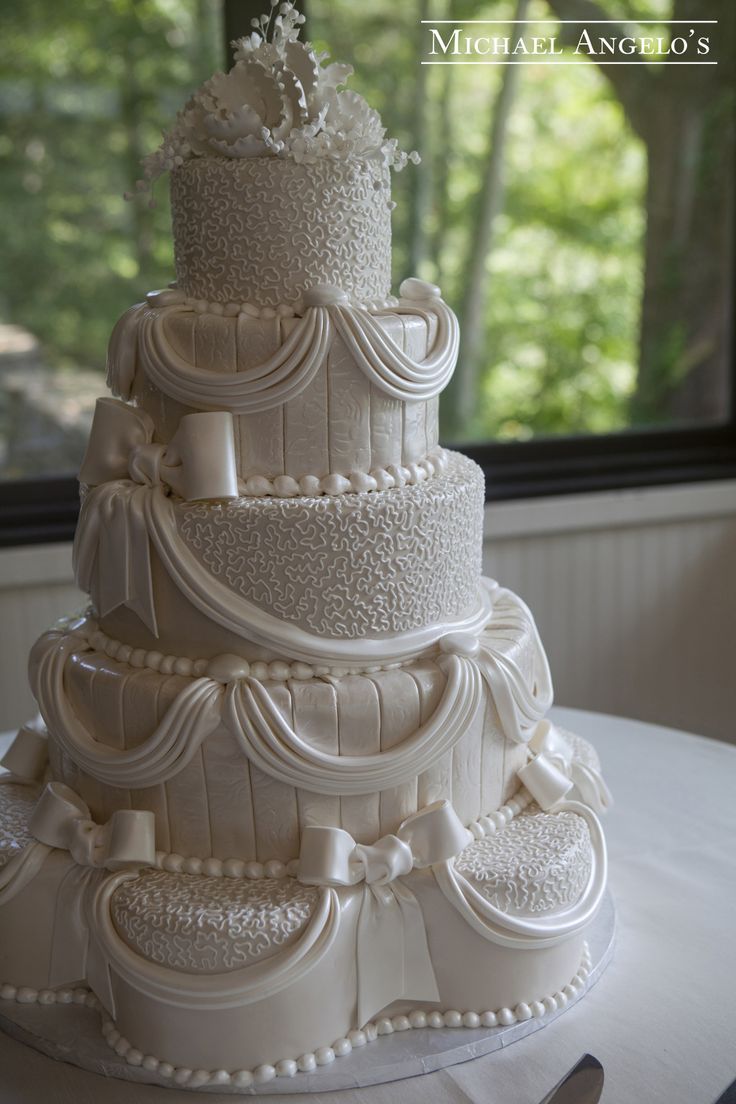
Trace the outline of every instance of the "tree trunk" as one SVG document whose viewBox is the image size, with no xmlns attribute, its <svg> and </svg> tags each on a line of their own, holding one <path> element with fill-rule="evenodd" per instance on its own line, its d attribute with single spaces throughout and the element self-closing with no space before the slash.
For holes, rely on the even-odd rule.
<svg viewBox="0 0 736 1104">
<path fill-rule="evenodd" d="M 734 144 L 733 111 L 734 61 L 734 26 L 736 11 L 732 0 L 711 0 L 706 16 L 718 25 L 698 28 L 711 34 L 711 56 L 718 66 L 678 66 L 676 60 L 657 70 L 638 63 L 629 67 L 605 66 L 600 68 L 622 104 L 632 128 L 644 140 L 647 157 L 646 222 L 637 383 L 630 410 L 632 424 L 719 420 L 727 414 L 729 398 L 732 290 L 732 201 Z M 605 8 L 591 0 L 548 0 L 559 19 L 589 20 L 606 18 Z M 687 34 L 688 26 L 704 16 L 701 0 L 675 0 L 672 18 L 683 22 L 674 31 Z M 606 34 L 625 34 L 627 28 L 607 26 Z"/>
<path fill-rule="evenodd" d="M 715 421 L 727 415 L 729 401 L 732 219 L 731 205 L 733 134 L 730 123 L 731 97 L 710 88 L 710 71 L 695 69 L 683 80 L 684 71 L 673 66 L 670 78 L 651 102 L 652 124 L 648 140 L 647 223 L 637 385 L 631 404 L 631 419 L 636 425 L 678 421 Z"/>
<path fill-rule="evenodd" d="M 412 148 L 418 150 L 422 157 L 421 165 L 410 168 L 408 223 L 408 241 L 407 270 L 403 276 L 418 276 L 426 259 L 427 247 L 426 230 L 429 216 L 431 189 L 432 153 L 428 120 L 428 80 L 429 68 L 422 64 L 425 29 L 421 22 L 430 17 L 430 0 L 418 0 L 416 15 L 417 34 L 416 39 L 416 73 L 412 117 Z"/>
<path fill-rule="evenodd" d="M 492 249 L 494 223 L 503 206 L 504 184 L 504 161 L 508 125 L 521 67 L 507 64 L 503 70 L 500 87 L 492 110 L 488 151 L 476 200 L 476 213 L 471 225 L 471 238 L 465 270 L 465 282 L 460 298 L 461 345 L 458 367 L 441 405 L 444 434 L 450 438 L 468 434 L 478 406 L 478 381 L 485 359 L 485 311 L 489 284 L 488 261 Z M 517 24 L 526 18 L 529 0 L 517 0 L 514 19 Z"/>
</svg>

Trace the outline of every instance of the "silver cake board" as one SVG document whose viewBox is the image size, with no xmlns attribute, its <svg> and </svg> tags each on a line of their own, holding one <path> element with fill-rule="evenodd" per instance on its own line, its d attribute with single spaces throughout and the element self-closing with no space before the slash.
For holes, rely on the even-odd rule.
<svg viewBox="0 0 736 1104">
<path fill-rule="evenodd" d="M 200 1093 L 242 1095 L 296 1094 L 350 1089 L 385 1083 L 432 1072 L 494 1052 L 526 1037 L 551 1023 L 576 1003 L 600 978 L 613 955 L 616 921 L 613 899 L 607 893 L 598 914 L 586 934 L 592 963 L 586 983 L 566 1006 L 541 1018 L 493 1028 L 453 1028 L 409 1030 L 379 1037 L 376 1041 L 310 1073 L 299 1073 L 292 1078 L 281 1077 L 256 1087 L 241 1089 L 231 1085 L 217 1085 L 189 1090 Z M 0 1001 L 0 1028 L 14 1038 L 56 1060 L 65 1061 L 94 1073 L 134 1083 L 144 1083 L 172 1087 L 172 1081 L 138 1067 L 129 1066 L 110 1049 L 100 1033 L 100 1013 L 80 1005 L 42 1005 Z"/>
</svg>

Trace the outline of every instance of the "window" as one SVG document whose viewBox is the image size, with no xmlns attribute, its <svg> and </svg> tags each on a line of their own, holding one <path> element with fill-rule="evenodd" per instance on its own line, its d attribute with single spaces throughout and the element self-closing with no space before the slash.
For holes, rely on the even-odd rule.
<svg viewBox="0 0 736 1104">
<path fill-rule="evenodd" d="M 3 215 L 3 252 L 0 275 L 0 478 L 7 480 L 74 472 L 79 465 L 96 396 L 104 389 L 104 356 L 111 328 L 119 315 L 148 289 L 164 286 L 172 279 L 168 202 L 165 184 L 155 190 L 156 207 L 124 202 L 122 193 L 135 187 L 141 157 L 158 143 L 162 122 L 174 115 L 192 89 L 220 65 L 222 53 L 220 0 L 85 0 L 72 6 L 51 0 L 32 0 L 6 7 L 0 71 L 0 187 Z"/>
<path fill-rule="evenodd" d="M 421 148 L 424 164 L 395 180 L 395 277 L 416 273 L 439 284 L 462 322 L 459 368 L 441 403 L 442 437 L 473 455 L 486 469 L 491 497 L 736 474 L 736 433 L 733 414 L 734 130 L 733 6 L 723 0 L 683 8 L 677 0 L 647 0 L 633 5 L 607 0 L 581 7 L 576 0 L 499 0 L 469 4 L 421 0 L 402 6 L 383 0 L 358 8 L 348 0 L 308 0 L 311 36 L 354 64 L 354 84 L 381 111 L 386 125 L 409 148 Z M 588 20 L 710 18 L 713 66 L 605 66 L 572 53 L 581 27 L 569 24 L 523 25 L 527 34 L 555 34 L 566 65 L 420 65 L 429 58 L 430 26 L 450 27 L 431 20 L 573 20 L 583 11 Z M 676 28 L 649 22 L 645 32 L 667 38 Z M 482 27 L 484 34 L 511 35 L 510 23 Z M 632 27 L 613 24 L 604 27 L 610 37 Z"/>
<path fill-rule="evenodd" d="M 578 0 L 494 0 L 465 4 L 449 0 L 356 4 L 354 0 L 305 0 L 309 37 L 357 70 L 350 84 L 368 97 L 405 148 L 421 150 L 424 164 L 394 177 L 394 283 L 413 273 L 437 282 L 463 322 L 463 346 L 457 376 L 443 399 L 443 439 L 472 454 L 486 470 L 490 497 L 736 475 L 732 340 L 734 81 L 731 0 L 702 0 L 703 16 L 721 20 L 712 35 L 717 67 L 603 67 L 588 59 L 569 66 L 426 66 L 428 19 L 573 19 Z M 73 7 L 47 0 L 29 0 L 6 15 L 4 60 L 0 69 L 0 187 L 3 196 L 4 248 L 0 281 L 0 542 L 69 537 L 76 513 L 76 483 L 70 476 L 82 453 L 94 399 L 101 392 L 104 351 L 114 320 L 143 293 L 173 278 L 166 185 L 157 185 L 154 210 L 121 199 L 134 184 L 139 162 L 192 89 L 222 63 L 224 41 L 245 33 L 265 0 L 87 0 Z M 600 0 L 597 18 L 676 19 L 680 0 Z"/>
</svg>

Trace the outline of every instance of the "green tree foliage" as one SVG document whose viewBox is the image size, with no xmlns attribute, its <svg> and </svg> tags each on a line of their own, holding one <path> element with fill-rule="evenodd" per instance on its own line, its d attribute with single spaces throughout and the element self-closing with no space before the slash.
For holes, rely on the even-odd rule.
<svg viewBox="0 0 736 1104">
<path fill-rule="evenodd" d="M 615 431 L 637 419 L 649 422 L 679 416 L 666 397 L 688 366 L 689 336 L 683 320 L 690 299 L 683 295 L 644 372 L 640 369 L 645 256 L 655 143 L 631 123 L 633 92 L 589 60 L 577 66 L 532 66 L 522 69 L 504 131 L 504 202 L 495 215 L 486 264 L 477 401 L 458 425 L 451 392 L 444 403 L 446 435 L 461 440 Z M 119 314 L 146 290 L 173 279 L 166 183 L 156 185 L 156 209 L 121 199 L 138 176 L 138 164 L 195 86 L 223 63 L 218 0 L 26 0 L 6 7 L 0 69 L 0 193 L 3 205 L 3 262 L 0 273 L 0 318 L 23 325 L 43 342 L 49 363 L 63 368 L 100 366 L 111 327 Z M 515 0 L 371 0 L 308 0 L 309 36 L 335 58 L 352 62 L 356 71 L 351 83 L 381 112 L 388 130 L 408 150 L 420 145 L 424 163 L 394 177 L 394 280 L 413 274 L 437 281 L 456 310 L 467 301 L 468 261 L 476 232 L 480 181 L 486 180 L 492 117 L 503 75 L 502 67 L 419 67 L 419 19 L 510 19 Z M 711 136 L 694 181 L 726 163 L 712 154 L 734 97 L 727 67 L 705 71 L 722 74 L 723 94 L 688 100 L 692 132 Z M 657 96 L 640 98 L 639 112 L 651 110 L 654 138 L 676 127 L 678 107 L 672 99 L 685 75 L 668 69 L 668 79 L 646 85 Z M 600 8 L 613 18 L 667 18 L 680 0 L 604 0 Z M 564 0 L 531 0 L 529 17 L 549 19 Z M 716 250 L 722 288 L 726 288 L 726 253 Z M 694 190 L 695 200 L 708 218 L 709 193 Z M 673 166 L 689 145 L 674 143 Z M 688 256 L 681 254 L 678 271 L 687 272 Z"/>
<path fill-rule="evenodd" d="M 109 333 L 117 317 L 148 289 L 166 285 L 173 277 L 167 192 L 163 181 L 156 189 L 156 207 L 124 202 L 122 193 L 135 185 L 141 156 L 158 145 L 161 131 L 195 87 L 222 63 L 218 4 L 212 0 L 25 0 L 4 6 L 0 70 L 0 191 L 3 215 L 3 257 L 0 269 L 0 318 L 25 327 L 42 340 L 48 362 L 61 368 L 102 366 Z"/>
</svg>

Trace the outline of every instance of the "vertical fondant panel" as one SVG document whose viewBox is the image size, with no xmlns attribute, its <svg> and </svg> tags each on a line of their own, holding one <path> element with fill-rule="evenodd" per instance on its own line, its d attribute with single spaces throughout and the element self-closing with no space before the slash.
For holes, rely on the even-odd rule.
<svg viewBox="0 0 736 1104">
<path fill-rule="evenodd" d="M 133 670 L 126 665 L 110 660 L 103 666 L 98 666 L 91 683 L 91 704 L 96 723 L 95 738 L 110 747 L 121 750 L 125 748 L 124 707 L 124 699 L 128 689 Z M 117 810 L 130 808 L 130 797 L 128 788 L 122 789 L 112 786 L 102 786 L 103 819 L 107 820 Z"/>
<path fill-rule="evenodd" d="M 408 672 L 399 669 L 379 672 L 373 677 L 379 693 L 381 709 L 381 750 L 386 751 L 399 744 L 418 729 L 420 721 L 420 706 L 419 693 L 416 682 Z M 380 795 L 380 826 L 381 834 L 394 832 L 404 818 L 417 809 L 417 781 L 415 777 L 410 781 L 383 791 Z"/>
<path fill-rule="evenodd" d="M 381 712 L 378 694 L 375 684 L 369 679 L 361 676 L 349 676 L 334 680 L 338 715 L 339 752 L 341 756 L 362 756 L 379 754 L 381 749 Z M 341 826 L 360 843 L 372 843 L 380 836 L 380 794 L 353 795 L 341 798 Z"/>
<path fill-rule="evenodd" d="M 481 803 L 484 815 L 496 809 L 503 803 L 504 791 L 505 748 L 506 740 L 501 731 L 496 710 L 485 689 L 486 703 L 484 714 L 484 726 L 481 757 Z"/>
<path fill-rule="evenodd" d="M 171 850 L 184 856 L 209 857 L 212 853 L 207 789 L 201 747 L 187 765 L 165 784 L 169 816 Z"/>
<path fill-rule="evenodd" d="M 358 367 L 340 337 L 333 341 L 328 357 L 327 370 L 329 424 L 329 447 L 328 470 L 346 475 L 353 469 L 366 472 L 372 467 L 371 456 L 370 385 L 366 376 Z"/>
<path fill-rule="evenodd" d="M 185 856 L 209 857 L 212 853 L 209 825 L 209 803 L 201 747 L 189 763 L 165 784 L 170 832 L 171 850 Z M 163 717 L 166 711 L 189 680 L 179 676 L 168 676 L 162 684 L 159 695 L 159 720 Z"/>
<path fill-rule="evenodd" d="M 286 473 L 297 479 L 307 475 L 323 476 L 329 473 L 328 422 L 327 365 L 323 362 L 308 386 L 284 406 L 284 467 Z"/>
<path fill-rule="evenodd" d="M 418 688 L 420 704 L 420 719 L 422 726 L 426 723 L 437 707 L 446 685 L 446 678 L 438 666 L 430 661 L 420 661 L 411 667 L 411 671 Z M 421 808 L 441 799 L 452 799 L 452 752 L 449 752 L 438 762 L 418 777 L 417 786 L 417 806 Z"/>
<path fill-rule="evenodd" d="M 236 438 L 239 460 L 239 472 L 243 478 L 253 475 L 263 475 L 271 477 L 284 473 L 283 407 L 277 407 L 254 414 L 235 416 Z M 255 319 L 242 314 L 237 317 L 236 335 L 238 372 L 243 372 L 262 364 L 273 355 L 285 339 L 294 321 L 288 320 L 282 324 L 278 319 Z"/>
<path fill-rule="evenodd" d="M 402 443 L 402 462 L 406 464 L 424 459 L 428 450 L 427 443 L 426 401 L 411 401 L 404 404 L 403 442 Z M 416 361 L 425 360 L 427 345 L 427 324 L 422 316 L 402 315 L 401 319 L 405 330 L 404 343 L 405 352 Z"/>
<path fill-rule="evenodd" d="M 67 662 L 64 674 L 64 683 L 66 692 L 75 715 L 93 738 L 102 741 L 98 732 L 99 723 L 94 708 L 92 689 L 97 667 L 86 654 L 72 656 Z M 94 819 L 103 821 L 105 812 L 104 790 L 101 784 L 95 779 L 83 772 L 75 765 L 68 767 L 78 779 L 78 786 L 72 782 L 68 783 L 83 799 L 89 807 Z M 53 729 L 50 729 L 50 737 L 53 741 Z"/>
<path fill-rule="evenodd" d="M 233 373 L 237 371 L 236 319 L 210 313 L 194 314 L 195 322 L 194 334 L 195 348 L 195 362 L 200 369 L 217 373 Z"/>
<path fill-rule="evenodd" d="M 292 696 L 294 729 L 300 739 L 318 750 L 334 755 L 339 754 L 337 701 L 334 687 L 331 683 L 319 680 L 301 681 L 294 680 L 289 683 Z M 340 797 L 313 793 L 300 789 L 298 793 L 299 819 L 302 827 L 308 825 L 340 826 Z"/>
<path fill-rule="evenodd" d="M 481 763 L 485 710 L 482 705 L 471 720 L 466 730 L 454 746 L 453 753 L 452 803 L 462 822 L 466 824 L 475 819 L 485 811 L 481 809 Z"/>
<path fill-rule="evenodd" d="M 375 386 L 371 386 L 371 467 L 387 467 L 392 464 L 400 464 L 402 455 L 403 403 L 399 400 L 392 398 Z M 385 315 L 381 320 L 381 326 L 396 344 L 403 349 L 404 339 L 404 328 L 400 316 Z"/>
<path fill-rule="evenodd" d="M 161 700 L 160 691 L 164 683 L 158 674 L 140 671 L 129 680 L 128 689 L 123 699 L 126 747 L 131 748 L 139 745 L 154 732 L 169 705 L 168 699 Z M 165 785 L 161 784 L 156 786 L 131 790 L 130 799 L 132 808 L 147 809 L 154 812 L 156 823 L 156 849 L 168 852 L 172 850 L 167 801 Z"/>
<path fill-rule="evenodd" d="M 233 737 L 221 724 L 201 745 L 209 804 L 209 813 L 213 855 L 223 859 L 228 858 L 257 859 L 255 824 L 252 800 L 249 764 Z"/>
<path fill-rule="evenodd" d="M 275 858 L 284 861 L 297 857 L 299 850 L 299 825 L 296 792 L 293 787 L 273 779 L 251 763 L 250 768 L 251 785 L 256 838 L 257 857 L 260 862 Z M 272 700 L 289 725 L 293 725 L 292 699 L 288 688 L 284 683 L 265 682 L 266 687 Z"/>
<path fill-rule="evenodd" d="M 427 447 L 428 451 L 435 447 L 438 443 L 439 439 L 439 406 L 440 396 L 435 396 L 427 400 L 425 417 L 426 423 Z"/>
<path fill-rule="evenodd" d="M 516 792 L 520 784 L 516 772 L 527 762 L 528 752 L 526 745 L 518 744 L 506 740 L 504 751 L 504 784 L 502 796 L 502 802 L 506 801 Z"/>
</svg>

